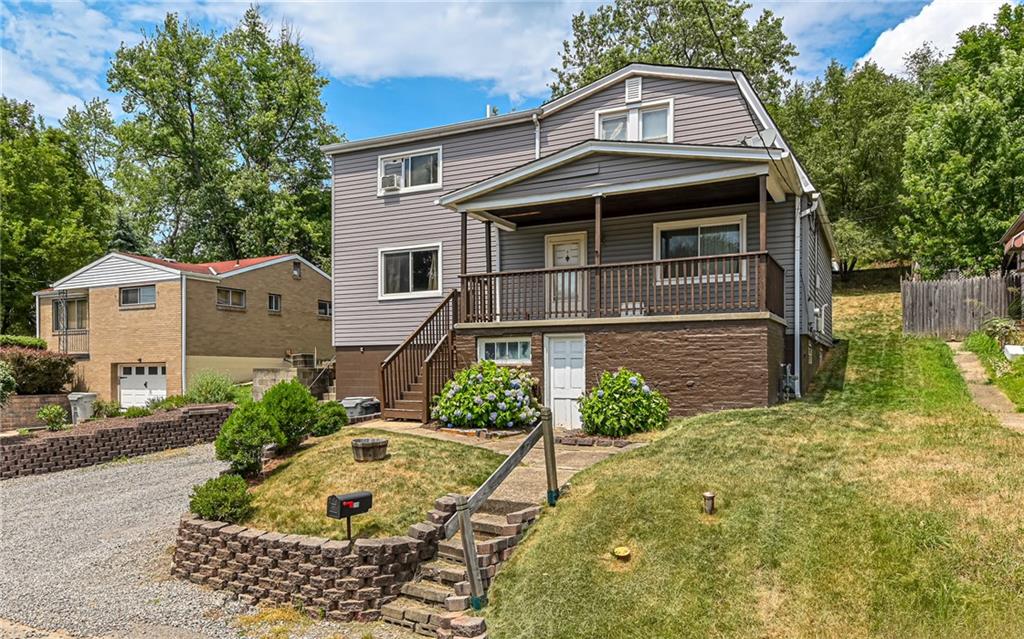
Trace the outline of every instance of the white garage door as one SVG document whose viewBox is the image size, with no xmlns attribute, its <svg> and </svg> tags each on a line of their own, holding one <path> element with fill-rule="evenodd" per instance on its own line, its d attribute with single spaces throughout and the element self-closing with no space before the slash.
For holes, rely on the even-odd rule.
<svg viewBox="0 0 1024 639">
<path fill-rule="evenodd" d="M 166 365 L 162 363 L 150 363 L 148 364 L 127 364 L 119 365 L 119 382 L 120 386 L 119 401 L 122 407 L 145 406 L 149 400 L 166 398 Z"/>
<path fill-rule="evenodd" d="M 547 368 L 548 392 L 553 419 L 553 425 L 566 428 L 580 428 L 582 423 L 577 399 L 585 392 L 585 341 L 583 336 L 548 336 L 547 341 Z"/>
</svg>

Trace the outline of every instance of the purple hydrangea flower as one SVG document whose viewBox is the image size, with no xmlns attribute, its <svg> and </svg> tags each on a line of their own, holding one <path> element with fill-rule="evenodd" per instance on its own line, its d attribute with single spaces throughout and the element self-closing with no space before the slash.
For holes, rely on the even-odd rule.
<svg viewBox="0 0 1024 639">
<path fill-rule="evenodd" d="M 597 392 L 597 397 L 599 398 L 603 398 L 605 393 L 604 392 L 602 389 L 598 389 Z"/>
<path fill-rule="evenodd" d="M 478 382 L 482 382 L 483 380 L 484 379 L 482 374 L 478 373 L 476 377 L 476 378 Z"/>
<path fill-rule="evenodd" d="M 511 382 L 511 386 L 516 389 L 520 388 L 521 384 L 521 382 L 517 379 L 513 379 Z"/>
<path fill-rule="evenodd" d="M 482 398 L 480 396 L 476 396 L 474 399 L 474 403 L 477 405 L 481 405 L 483 402 Z"/>
<path fill-rule="evenodd" d="M 497 418 L 497 414 L 496 412 L 492 412 L 489 414 L 489 418 L 491 422 L 495 422 Z"/>
<path fill-rule="evenodd" d="M 504 402 L 500 402 L 497 406 L 499 410 L 505 411 L 503 410 L 505 410 L 507 406 Z"/>
<path fill-rule="evenodd" d="M 650 394 L 651 390 L 649 386 L 645 384 L 642 388 L 642 392 L 645 394 Z"/>
<path fill-rule="evenodd" d="M 638 378 L 635 376 L 631 376 L 629 379 L 629 383 L 634 386 L 638 386 L 639 382 Z"/>
<path fill-rule="evenodd" d="M 454 411 L 454 415 L 457 417 L 461 417 L 462 413 L 462 411 L 461 409 L 457 409 Z"/>
<path fill-rule="evenodd" d="M 506 426 L 509 428 L 513 427 L 514 423 L 514 422 L 510 420 L 510 421 L 507 422 Z"/>
<path fill-rule="evenodd" d="M 493 393 L 490 393 L 486 396 L 488 401 L 493 401 L 496 399 L 496 395 L 492 392 Z"/>
</svg>

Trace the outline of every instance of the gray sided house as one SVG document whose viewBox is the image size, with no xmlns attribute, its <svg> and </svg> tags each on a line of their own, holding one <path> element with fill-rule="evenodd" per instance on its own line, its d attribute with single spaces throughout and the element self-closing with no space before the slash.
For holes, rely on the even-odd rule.
<svg viewBox="0 0 1024 639">
<path fill-rule="evenodd" d="M 536 109 L 425 130 L 324 147 L 333 164 L 334 280 L 334 338 L 339 396 L 374 395 L 382 399 L 385 417 L 426 420 L 429 400 L 456 369 L 482 358 L 529 368 L 540 380 L 543 401 L 552 407 L 558 426 L 579 426 L 576 399 L 606 371 L 624 366 L 638 371 L 668 397 L 673 415 L 773 404 L 787 391 L 801 393 L 832 343 L 831 260 L 836 255 L 827 216 L 816 190 L 741 72 L 633 64 Z"/>
</svg>

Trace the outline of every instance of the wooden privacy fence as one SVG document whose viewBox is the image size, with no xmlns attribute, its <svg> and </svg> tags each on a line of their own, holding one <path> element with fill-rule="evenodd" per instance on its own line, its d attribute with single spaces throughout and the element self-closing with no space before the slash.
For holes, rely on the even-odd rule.
<svg viewBox="0 0 1024 639">
<path fill-rule="evenodd" d="M 927 281 L 902 280 L 901 287 L 903 333 L 948 338 L 962 338 L 981 327 L 985 321 L 994 317 L 1005 317 L 1009 315 L 1009 307 L 1015 293 L 1014 289 L 1019 290 L 1019 281 L 999 276 L 984 276 L 970 278 Z"/>
</svg>

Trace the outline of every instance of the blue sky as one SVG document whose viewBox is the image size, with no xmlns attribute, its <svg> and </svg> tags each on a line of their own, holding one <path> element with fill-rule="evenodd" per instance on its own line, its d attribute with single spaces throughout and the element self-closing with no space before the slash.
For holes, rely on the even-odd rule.
<svg viewBox="0 0 1024 639">
<path fill-rule="evenodd" d="M 551 74 L 574 13 L 594 11 L 597 2 L 403 2 L 373 3 L 292 1 L 259 3 L 273 25 L 291 24 L 331 82 L 324 94 L 330 120 L 352 140 L 481 117 L 487 104 L 496 105 L 501 112 L 531 107 L 546 100 Z M 134 43 L 170 10 L 187 16 L 209 30 L 222 31 L 235 24 L 249 2 L 76 2 L 41 3 L 1 0 L 2 44 L 0 51 L 0 90 L 4 95 L 30 101 L 52 122 L 62 116 L 68 106 L 96 96 L 110 99 L 112 110 L 119 112 L 120 97 L 107 92 L 104 77 L 111 56 L 122 42 Z M 870 57 L 891 72 L 901 72 L 903 55 L 926 41 L 948 51 L 957 32 L 970 25 L 990 20 L 1000 2 L 991 0 L 910 0 L 883 2 L 802 1 L 756 2 L 747 15 L 752 19 L 764 8 L 784 17 L 784 29 L 799 50 L 795 80 L 815 78 L 833 57 L 848 65 Z"/>
</svg>

